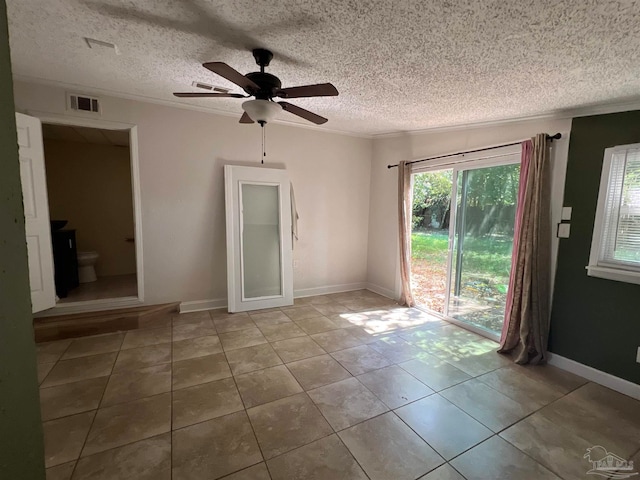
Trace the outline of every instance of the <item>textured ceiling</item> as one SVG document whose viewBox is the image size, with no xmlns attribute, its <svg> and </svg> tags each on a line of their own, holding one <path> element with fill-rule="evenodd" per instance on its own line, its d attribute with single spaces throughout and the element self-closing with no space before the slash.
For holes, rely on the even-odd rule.
<svg viewBox="0 0 640 480">
<path fill-rule="evenodd" d="M 326 128 L 369 134 L 403 131 L 539 115 L 595 104 L 630 101 L 640 98 L 640 2 L 595 0 L 539 1 L 438 0 L 434 1 L 378 0 L 361 1 L 303 0 L 254 1 L 168 0 L 7 0 L 14 74 L 201 106 L 241 115 L 241 99 L 178 100 L 170 94 L 174 91 L 197 91 L 191 85 L 193 80 L 241 90 L 199 66 L 206 61 L 224 61 L 243 73 L 257 70 L 249 49 L 260 46 L 272 49 L 276 55 L 268 71 L 278 76 L 285 86 L 331 81 L 340 90 L 340 97 L 291 101 L 329 118 Z M 118 44 L 120 56 L 107 49 L 88 49 L 83 36 Z M 283 112 L 279 118 L 297 122 L 297 118 Z"/>
<path fill-rule="evenodd" d="M 107 130 L 94 128 L 73 126 L 54 124 L 45 124 L 42 125 L 43 135 L 45 139 L 94 144 L 116 146 L 129 146 L 129 130 Z"/>
</svg>

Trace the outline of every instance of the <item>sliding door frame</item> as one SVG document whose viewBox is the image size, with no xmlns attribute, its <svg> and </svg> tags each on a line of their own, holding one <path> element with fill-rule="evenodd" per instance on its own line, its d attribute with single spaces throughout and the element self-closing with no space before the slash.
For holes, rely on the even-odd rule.
<svg viewBox="0 0 640 480">
<path fill-rule="evenodd" d="M 458 156 L 419 164 L 413 164 L 411 174 L 413 179 L 414 174 L 426 173 L 447 170 L 452 170 L 452 186 L 450 210 L 448 250 L 446 269 L 445 301 L 443 313 L 433 311 L 422 305 L 415 305 L 419 309 L 439 317 L 449 322 L 495 341 L 499 341 L 499 335 L 450 316 L 449 311 L 454 252 L 458 204 L 458 176 L 459 172 L 497 166 L 510 165 L 520 163 L 521 146 L 517 145 L 471 154 L 462 154 Z"/>
</svg>

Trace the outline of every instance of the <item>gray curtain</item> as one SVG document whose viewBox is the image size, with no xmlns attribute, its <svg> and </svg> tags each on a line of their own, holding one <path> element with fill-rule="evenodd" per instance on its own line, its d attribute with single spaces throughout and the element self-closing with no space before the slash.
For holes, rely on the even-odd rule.
<svg viewBox="0 0 640 480">
<path fill-rule="evenodd" d="M 411 238 L 412 204 L 411 169 L 407 166 L 405 161 L 401 161 L 398 166 L 398 215 L 400 262 L 401 288 L 401 295 L 398 304 L 413 307 L 415 304 L 411 290 L 410 273 L 411 251 Z"/>
<path fill-rule="evenodd" d="M 528 363 L 537 364 L 546 362 L 550 312 L 551 219 L 550 221 L 551 169 L 548 141 L 545 134 L 539 134 L 530 140 L 523 142 L 522 149 L 521 174 L 516 217 L 513 253 L 509 288 L 499 353 L 513 353 L 516 363 L 523 364 Z"/>
</svg>

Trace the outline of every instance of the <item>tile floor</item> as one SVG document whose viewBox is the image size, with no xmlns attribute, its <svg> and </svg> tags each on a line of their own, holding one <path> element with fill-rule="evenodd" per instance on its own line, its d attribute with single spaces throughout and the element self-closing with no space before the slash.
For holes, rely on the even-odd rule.
<svg viewBox="0 0 640 480">
<path fill-rule="evenodd" d="M 591 465 L 583 457 L 589 447 L 600 445 L 626 459 L 640 460 L 640 402 L 553 367 L 522 367 L 495 353 L 495 343 L 413 309 L 402 308 L 367 290 L 297 300 L 295 307 L 232 315 L 219 311 L 175 315 L 169 323 L 156 328 L 39 344 L 42 415 L 48 480 L 110 479 L 324 479 L 445 480 L 476 479 L 584 479 Z"/>
<path fill-rule="evenodd" d="M 137 274 L 126 274 L 124 275 L 101 276 L 94 282 L 82 283 L 77 287 L 69 291 L 67 297 L 60 299 L 58 303 L 62 304 L 75 302 L 124 297 L 137 297 Z"/>
</svg>

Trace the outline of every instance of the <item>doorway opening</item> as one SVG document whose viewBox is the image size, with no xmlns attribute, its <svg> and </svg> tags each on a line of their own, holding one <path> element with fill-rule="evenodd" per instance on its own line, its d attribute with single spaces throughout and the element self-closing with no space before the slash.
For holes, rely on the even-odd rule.
<svg viewBox="0 0 640 480">
<path fill-rule="evenodd" d="M 137 247 L 134 172 L 130 129 L 106 129 L 45 122 L 42 126 L 47 188 L 53 250 L 57 302 L 56 308 L 86 306 L 90 310 L 92 305 L 107 304 L 115 300 L 139 300 L 139 265 Z"/>
<path fill-rule="evenodd" d="M 413 173 L 413 204 L 411 281 L 416 303 L 423 308 L 439 314 L 452 321 L 493 339 L 499 337 L 503 324 L 509 280 L 519 182 L 520 160 L 518 153 L 508 153 L 496 157 L 475 159 L 453 164 L 422 168 Z"/>
</svg>

